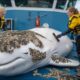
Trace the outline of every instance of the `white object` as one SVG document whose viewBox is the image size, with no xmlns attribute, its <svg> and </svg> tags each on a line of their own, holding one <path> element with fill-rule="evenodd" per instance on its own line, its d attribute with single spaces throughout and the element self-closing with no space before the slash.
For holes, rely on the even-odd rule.
<svg viewBox="0 0 80 80">
<path fill-rule="evenodd" d="M 64 57 L 69 54 L 69 53 L 71 50 L 73 46 L 72 42 L 71 41 L 67 36 L 62 36 L 64 37 L 60 38 L 60 42 L 57 42 L 54 36 L 53 35 L 54 32 L 56 35 L 60 33 L 59 31 L 53 29 L 47 28 L 33 28 L 35 29 L 31 29 L 31 31 L 35 32 L 41 35 L 42 35 L 42 36 L 36 35 L 37 38 L 42 42 L 43 46 L 43 48 L 40 48 L 36 46 L 31 42 L 30 41 L 27 45 L 23 45 L 19 48 L 18 49 L 16 48 L 12 54 L 4 52 L 0 52 L 0 75 L 10 76 L 12 75 L 16 75 L 28 72 L 35 69 L 46 65 L 50 65 L 65 66 L 75 67 L 79 65 L 79 62 L 74 60 L 71 60 L 70 58 L 70 62 L 66 63 L 61 62 L 57 63 L 55 63 L 55 61 L 51 59 L 52 55 L 64 56 Z M 46 58 L 42 60 L 35 62 L 32 61 L 32 56 L 30 54 L 29 48 L 31 48 L 39 51 L 43 53 L 46 52 Z M 28 54 L 23 54 L 26 53 L 26 50 Z M 45 37 L 42 37 L 43 35 Z"/>
<path fill-rule="evenodd" d="M 45 28 L 49 28 L 49 24 L 48 23 L 44 23 L 42 26 Z"/>
</svg>

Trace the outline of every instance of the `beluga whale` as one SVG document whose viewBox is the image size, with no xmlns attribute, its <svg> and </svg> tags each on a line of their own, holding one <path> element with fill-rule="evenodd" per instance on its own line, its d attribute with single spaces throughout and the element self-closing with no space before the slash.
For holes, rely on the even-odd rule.
<svg viewBox="0 0 80 80">
<path fill-rule="evenodd" d="M 20 75 L 18 74 L 26 73 L 35 69 L 41 67 L 48 65 L 67 67 L 77 67 L 79 64 L 80 63 L 76 60 L 74 60 L 66 58 L 67 55 L 71 52 L 73 45 L 72 41 L 67 37 L 69 36 L 65 36 L 61 37 L 59 42 L 57 42 L 53 34 L 54 32 L 57 35 L 61 33 L 61 32 L 51 28 L 33 28 L 33 29 L 18 31 L 5 31 L 0 33 L 0 75 L 7 76 Z"/>
</svg>

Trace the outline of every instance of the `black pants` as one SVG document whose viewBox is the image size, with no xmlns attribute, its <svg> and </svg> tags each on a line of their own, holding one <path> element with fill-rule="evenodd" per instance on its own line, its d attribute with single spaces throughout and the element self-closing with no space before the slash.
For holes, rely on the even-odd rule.
<svg viewBox="0 0 80 80">
<path fill-rule="evenodd" d="M 77 53 L 80 59 L 80 35 L 79 35 L 77 36 L 76 37 L 76 45 Z"/>
</svg>

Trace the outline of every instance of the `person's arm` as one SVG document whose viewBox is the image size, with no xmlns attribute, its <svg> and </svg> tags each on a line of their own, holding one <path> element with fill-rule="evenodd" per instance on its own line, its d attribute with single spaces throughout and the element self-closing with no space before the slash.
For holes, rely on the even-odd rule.
<svg viewBox="0 0 80 80">
<path fill-rule="evenodd" d="M 69 34 L 67 33 L 73 32 L 75 28 L 78 24 L 78 22 L 79 22 L 77 17 L 73 17 L 72 21 L 70 23 L 69 21 L 68 30 L 65 30 L 67 31 L 60 33 L 62 34 L 57 35 L 57 38 L 59 38 L 63 36 Z"/>
<path fill-rule="evenodd" d="M 53 34 L 55 38 L 58 42 L 60 41 L 59 38 L 71 32 L 71 30 L 67 29 L 69 30 L 67 30 L 64 32 L 58 35 L 54 35 L 56 34 L 54 32 Z"/>
<path fill-rule="evenodd" d="M 69 29 L 67 30 L 66 31 L 61 33 L 62 34 L 60 34 L 55 37 L 59 38 L 65 35 L 66 35 L 72 31 Z"/>
</svg>

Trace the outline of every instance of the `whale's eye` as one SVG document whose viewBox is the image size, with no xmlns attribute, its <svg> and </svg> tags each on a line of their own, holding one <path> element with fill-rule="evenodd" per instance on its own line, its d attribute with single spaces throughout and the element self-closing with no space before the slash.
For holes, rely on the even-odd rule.
<svg viewBox="0 0 80 80">
<path fill-rule="evenodd" d="M 28 52 L 23 53 L 26 54 L 28 54 Z"/>
</svg>

